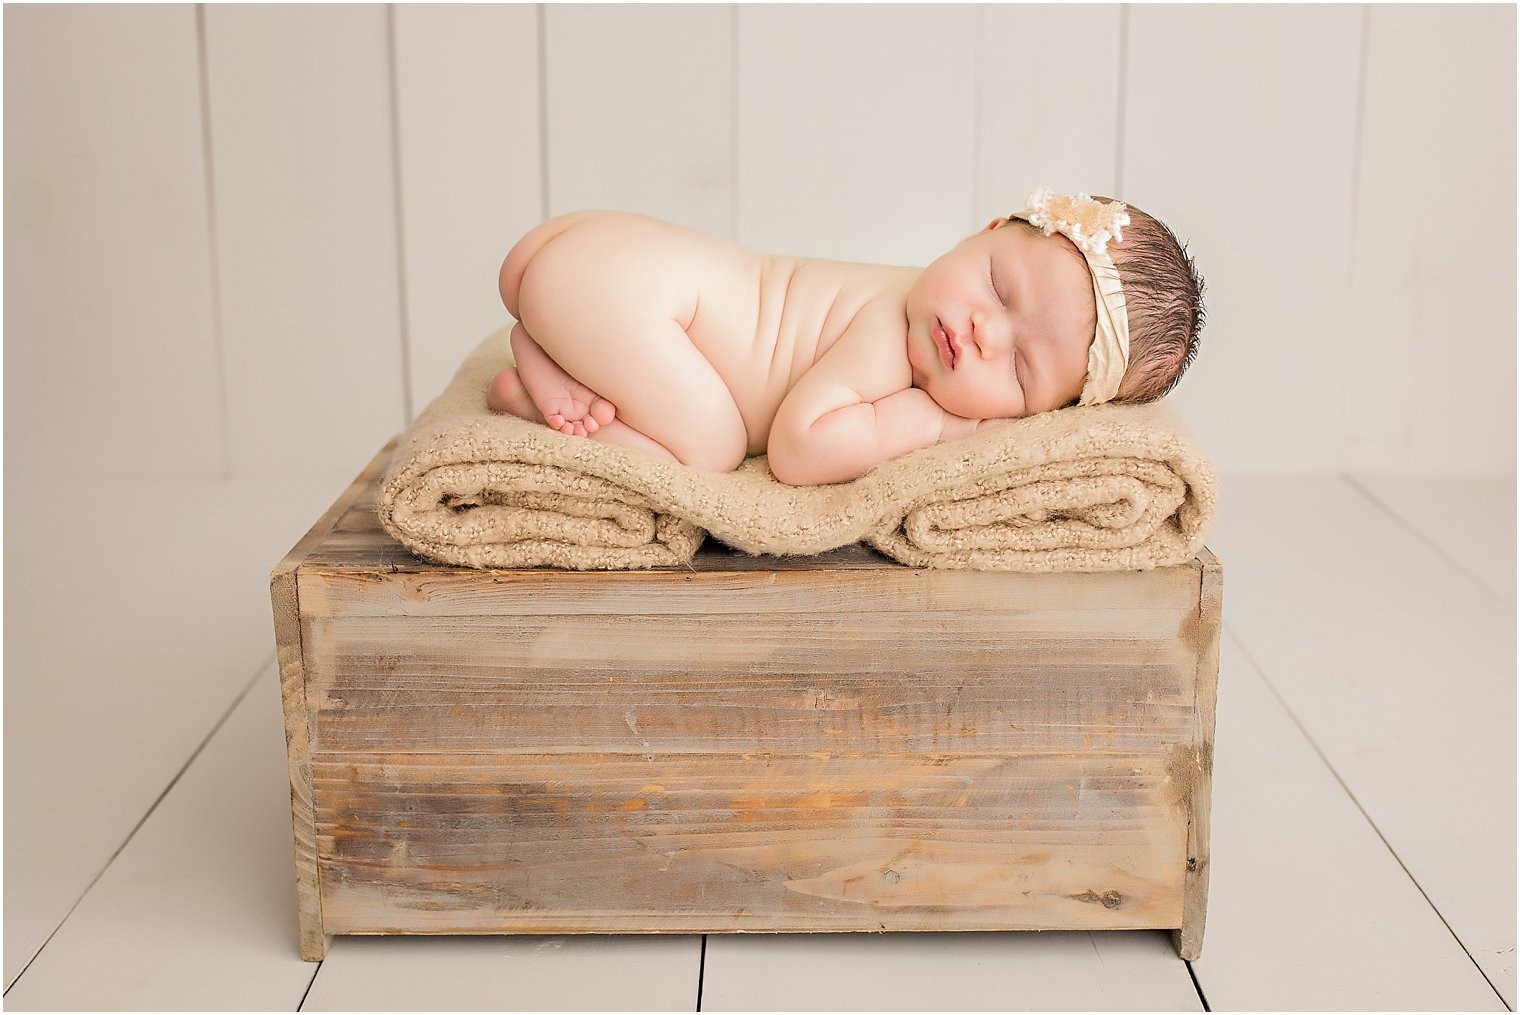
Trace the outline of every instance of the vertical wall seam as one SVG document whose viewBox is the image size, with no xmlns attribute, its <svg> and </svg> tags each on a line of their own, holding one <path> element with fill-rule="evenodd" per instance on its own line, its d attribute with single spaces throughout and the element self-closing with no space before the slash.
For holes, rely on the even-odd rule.
<svg viewBox="0 0 1520 1015">
<path fill-rule="evenodd" d="M 1358 208 L 1360 192 L 1362 153 L 1364 145 L 1371 10 L 1365 3 L 1361 8 L 1357 85 L 1354 101 L 1349 189 L 1349 210 L 1346 240 L 1345 274 L 1342 291 L 1342 340 L 1338 345 L 1341 361 L 1337 366 L 1336 376 L 1348 379 L 1349 365 L 1348 350 L 1355 347 L 1358 338 L 1354 330 L 1353 301 L 1359 219 Z M 1338 436 L 1338 471 L 1345 472 L 1353 468 L 1352 444 L 1347 428 L 1350 417 L 1347 404 L 1349 398 L 1334 399 L 1336 413 L 1335 432 Z"/>
<path fill-rule="evenodd" d="M 549 144 L 547 98 L 547 16 L 544 3 L 535 6 L 537 51 L 539 155 L 540 185 L 540 219 L 547 220 L 550 216 L 549 159 Z"/>
<path fill-rule="evenodd" d="M 1113 197 L 1122 200 L 1124 195 L 1124 173 L 1127 109 L 1127 86 L 1129 39 L 1129 4 L 1120 5 L 1118 68 L 1117 79 L 1114 190 Z"/>
<path fill-rule="evenodd" d="M 393 158 L 393 197 L 396 239 L 396 278 L 398 289 L 399 334 L 401 359 L 401 389 L 404 426 L 410 426 L 414 419 L 411 381 L 410 328 L 403 175 L 397 51 L 395 24 L 395 4 L 387 4 L 386 25 L 391 131 Z"/>
<path fill-rule="evenodd" d="M 739 20 L 742 8 L 736 4 L 729 4 L 730 22 L 730 98 L 729 109 L 730 115 L 729 132 L 730 154 L 730 215 L 728 237 L 731 242 L 738 243 L 739 205 L 739 92 L 740 79 Z"/>
<path fill-rule="evenodd" d="M 211 312 L 211 336 L 213 348 L 221 461 L 220 479 L 230 479 L 236 471 L 231 443 L 229 397 L 226 363 L 226 346 L 220 276 L 219 239 L 209 91 L 209 64 L 204 3 L 197 3 L 195 10 L 195 24 L 198 55 L 198 78 L 203 166 L 207 225 L 208 260 Z"/>
<path fill-rule="evenodd" d="M 985 130 L 984 118 L 986 12 L 985 5 L 978 4 L 975 9 L 975 19 L 974 28 L 976 39 L 974 62 L 973 99 L 972 173 L 968 227 L 974 229 L 980 227 L 982 213 L 988 209 L 981 203 L 987 198 L 983 195 L 982 158 L 982 141 Z"/>
</svg>

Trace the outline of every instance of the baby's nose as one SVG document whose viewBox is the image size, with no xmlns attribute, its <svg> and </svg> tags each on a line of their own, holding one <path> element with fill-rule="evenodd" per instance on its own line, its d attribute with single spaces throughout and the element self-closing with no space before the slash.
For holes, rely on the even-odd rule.
<svg viewBox="0 0 1520 1015">
<path fill-rule="evenodd" d="M 973 343 L 976 347 L 981 358 L 986 359 L 994 358 L 997 354 L 998 339 L 990 333 L 985 326 L 984 318 L 979 313 L 972 313 L 971 318 Z"/>
</svg>

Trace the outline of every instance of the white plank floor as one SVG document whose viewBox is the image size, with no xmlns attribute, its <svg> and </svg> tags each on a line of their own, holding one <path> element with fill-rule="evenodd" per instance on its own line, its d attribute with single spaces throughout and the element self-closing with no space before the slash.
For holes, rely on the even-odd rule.
<svg viewBox="0 0 1520 1015">
<path fill-rule="evenodd" d="M 45 484 L 11 477 L 6 530 L 4 1007 L 10 1010 L 865 1010 L 1513 1010 L 1515 994 L 1515 480 L 1348 476 L 1224 477 L 1221 518 L 1209 543 L 1225 564 L 1225 623 L 1216 745 L 1211 890 L 1203 958 L 1184 964 L 1162 932 L 737 936 L 339 938 L 320 966 L 298 959 L 286 773 L 267 573 L 351 477 L 174 484 L 169 490 L 188 508 L 165 523 L 152 490 L 113 491 L 126 512 L 102 530 L 84 490 L 53 501 Z M 54 544 L 47 531 L 90 533 Z"/>
</svg>

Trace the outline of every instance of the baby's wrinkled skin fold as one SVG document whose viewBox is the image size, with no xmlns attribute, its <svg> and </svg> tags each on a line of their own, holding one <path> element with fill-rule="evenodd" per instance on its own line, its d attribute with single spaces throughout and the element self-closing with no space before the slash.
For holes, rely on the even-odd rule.
<svg viewBox="0 0 1520 1015">
<path fill-rule="evenodd" d="M 998 218 L 922 269 L 758 253 L 673 223 L 628 212 L 584 211 L 557 217 L 528 232 L 512 249 L 500 270 L 500 293 L 516 322 L 511 339 L 516 366 L 500 372 L 487 392 L 490 408 L 548 424 L 561 432 L 617 445 L 697 468 L 729 472 L 749 455 L 766 453 L 775 478 L 794 485 L 844 482 L 909 451 L 968 436 L 984 423 L 1058 409 L 1081 396 L 1096 320 L 1092 284 L 1082 255 L 1067 238 Z"/>
</svg>

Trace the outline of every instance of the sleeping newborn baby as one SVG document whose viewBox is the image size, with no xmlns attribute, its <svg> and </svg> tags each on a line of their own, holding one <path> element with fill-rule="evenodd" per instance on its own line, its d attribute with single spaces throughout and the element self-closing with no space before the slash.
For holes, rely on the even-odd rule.
<svg viewBox="0 0 1520 1015">
<path fill-rule="evenodd" d="M 1023 212 L 993 220 L 925 268 L 851 263 L 755 252 L 684 227 L 634 213 L 589 210 L 562 215 L 534 228 L 513 247 L 500 270 L 500 295 L 516 323 L 509 336 L 516 364 L 493 379 L 487 396 L 490 408 L 543 423 L 563 433 L 606 442 L 705 470 L 731 471 L 750 455 L 765 453 L 774 477 L 793 486 L 845 482 L 907 452 L 968 436 L 985 424 L 1081 404 L 1154 401 L 1171 389 L 1193 358 L 1203 317 L 1201 280 L 1176 236 L 1156 219 L 1121 202 L 1038 190 Z"/>
</svg>

